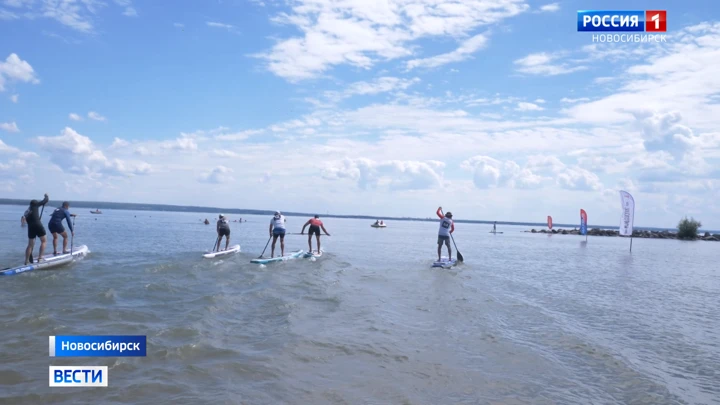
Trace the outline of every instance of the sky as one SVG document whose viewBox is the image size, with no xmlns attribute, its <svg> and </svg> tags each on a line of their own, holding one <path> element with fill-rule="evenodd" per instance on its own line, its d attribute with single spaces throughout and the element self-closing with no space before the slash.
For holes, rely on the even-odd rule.
<svg viewBox="0 0 720 405">
<path fill-rule="evenodd" d="M 52 199 L 153 203 L 344 214 L 431 217 L 439 205 L 459 219 L 542 222 L 551 214 L 555 223 L 579 223 L 581 207 L 587 212 L 589 224 L 620 225 L 620 189 L 635 197 L 635 226 L 675 227 L 683 216 L 698 218 L 706 229 L 720 229 L 720 7 L 713 1 L 367 0 L 187 0 L 168 2 L 131 0 L 0 0 L 0 198 L 41 198 L 46 191 Z M 667 10 L 666 42 L 593 42 L 593 33 L 577 31 L 577 10 Z"/>
</svg>

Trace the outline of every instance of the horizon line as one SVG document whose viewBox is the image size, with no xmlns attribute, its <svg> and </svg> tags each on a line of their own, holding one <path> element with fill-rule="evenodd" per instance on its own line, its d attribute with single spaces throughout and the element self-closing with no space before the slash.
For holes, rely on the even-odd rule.
<svg viewBox="0 0 720 405">
<path fill-rule="evenodd" d="M 189 205 L 155 204 L 143 203 L 133 203 L 98 201 L 74 201 L 72 205 L 79 208 L 97 208 L 144 211 L 194 212 L 205 212 L 215 210 L 227 213 L 258 215 L 273 215 L 275 210 L 264 210 L 240 208 L 224 208 Z M 392 220 L 434 222 L 435 218 L 428 217 L 424 218 L 414 217 L 385 217 L 356 214 L 328 214 L 324 217 L 338 218 L 371 219 L 387 218 Z M 492 224 L 539 226 L 547 227 L 547 223 L 537 222 L 509 221 L 467 220 L 457 219 L 453 222 L 463 223 Z M 28 200 L 14 198 L 0 198 L 0 205 L 25 205 Z M 288 211 L 282 215 L 293 216 L 315 216 L 315 213 Z M 619 226 L 594 225 L 587 224 L 587 228 L 610 229 L 619 229 Z M 635 226 L 632 228 L 643 229 L 650 229 L 671 230 L 675 228 Z M 553 226 L 559 226 L 579 228 L 579 224 L 554 224 Z M 111 207 L 123 205 L 127 207 Z M 57 201 L 72 201 L 60 199 Z"/>
</svg>

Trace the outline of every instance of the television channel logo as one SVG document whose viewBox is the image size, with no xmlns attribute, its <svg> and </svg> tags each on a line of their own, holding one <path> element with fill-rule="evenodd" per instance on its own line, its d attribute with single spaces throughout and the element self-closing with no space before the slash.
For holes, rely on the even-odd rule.
<svg viewBox="0 0 720 405">
<path fill-rule="evenodd" d="M 641 10 L 619 11 L 593 10 L 579 10 L 577 13 L 577 28 L 578 32 L 667 32 L 667 10 Z"/>
<path fill-rule="evenodd" d="M 108 366 L 49 366 L 49 387 L 108 387 Z"/>
</svg>

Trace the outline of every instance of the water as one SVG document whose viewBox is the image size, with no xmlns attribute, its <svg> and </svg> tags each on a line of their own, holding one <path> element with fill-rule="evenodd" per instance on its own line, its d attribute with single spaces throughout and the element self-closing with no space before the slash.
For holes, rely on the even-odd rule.
<svg viewBox="0 0 720 405">
<path fill-rule="evenodd" d="M 327 218 L 326 227 L 333 237 L 322 237 L 325 256 L 318 261 L 298 260 L 261 267 L 249 263 L 265 246 L 270 218 L 246 216 L 248 223 L 232 223 L 232 242 L 241 243 L 243 252 L 227 260 L 203 260 L 200 255 L 215 241 L 214 226 L 200 223 L 211 214 L 105 210 L 101 216 L 78 209 L 76 243 L 89 245 L 91 252 L 87 259 L 58 270 L 32 272 L 0 279 L 0 403 L 23 404 L 202 404 L 720 404 L 720 271 L 717 266 L 719 242 L 634 239 L 632 254 L 627 239 L 590 236 L 587 245 L 580 236 L 531 234 L 521 227 L 501 226 L 502 235 L 490 235 L 488 225 L 458 224 L 455 237 L 466 264 L 450 270 L 429 268 L 435 257 L 436 224 L 420 222 L 389 222 L 386 229 L 371 229 L 369 221 Z M 148 336 L 147 358 L 48 358 L 47 335 L 139 334 Z M 108 365 L 109 388 L 48 388 L 48 365 Z M 0 206 L 0 265 L 15 266 L 22 260 L 26 231 L 18 222 L 25 207 Z M 288 236 L 286 250 L 307 249 L 305 236 Z M 288 217 L 289 231 L 298 233 L 306 218 Z"/>
</svg>

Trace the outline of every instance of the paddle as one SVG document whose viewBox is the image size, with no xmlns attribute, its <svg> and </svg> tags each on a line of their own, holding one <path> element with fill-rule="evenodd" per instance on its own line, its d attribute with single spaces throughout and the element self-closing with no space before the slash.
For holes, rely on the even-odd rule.
<svg viewBox="0 0 720 405">
<path fill-rule="evenodd" d="M 272 238 L 272 236 L 270 236 L 263 251 L 259 257 L 257 258 L 259 259 L 263 257 L 264 253 L 266 250 Z"/>
<path fill-rule="evenodd" d="M 214 245 L 213 244 L 212 252 L 215 252 L 217 247 L 219 250 L 219 245 L 220 237 L 221 237 L 219 234 L 218 236 Z"/>
<path fill-rule="evenodd" d="M 464 259 L 462 255 L 459 251 L 455 243 L 452 233 L 450 233 L 450 236 L 453 242 L 453 244 L 455 247 L 457 254 L 458 261 L 463 262 L 464 262 Z M 442 209 L 441 212 L 442 214 Z M 444 213 L 443 214 L 444 216 Z"/>
<path fill-rule="evenodd" d="M 73 217 L 73 229 L 71 233 L 71 253 L 70 251 L 71 256 L 72 256 L 74 244 L 74 239 L 75 221 L 75 217 Z"/>
</svg>

